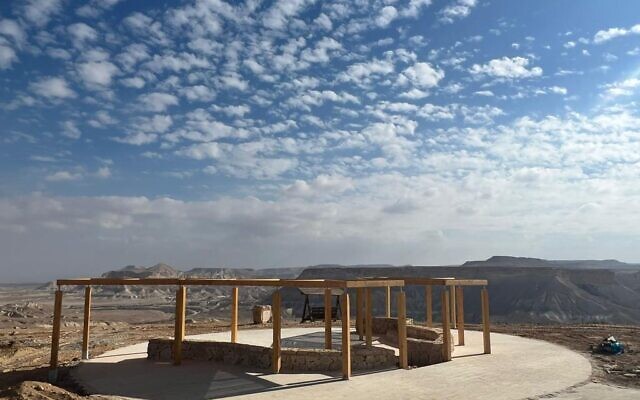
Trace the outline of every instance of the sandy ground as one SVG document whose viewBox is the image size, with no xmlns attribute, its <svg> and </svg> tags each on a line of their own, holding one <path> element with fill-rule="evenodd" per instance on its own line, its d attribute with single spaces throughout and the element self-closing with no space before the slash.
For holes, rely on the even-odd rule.
<svg viewBox="0 0 640 400">
<path fill-rule="evenodd" d="M 34 290 L 34 286 L 0 287 L 0 399 L 74 399 L 87 398 L 68 378 L 68 369 L 77 363 L 81 349 L 82 297 L 77 294 L 65 294 L 60 347 L 61 379 L 57 386 L 47 385 L 47 366 L 49 361 L 52 305 L 53 294 L 44 290 Z M 565 346 L 588 356 L 593 366 L 593 381 L 622 386 L 640 388 L 640 327 L 623 326 L 585 325 L 560 326 L 500 325 L 492 327 L 494 331 L 545 340 Z M 102 298 L 94 298 L 93 322 L 91 326 L 90 354 L 99 354 L 116 348 L 141 342 L 153 337 L 173 336 L 172 303 L 146 300 Z M 624 355 L 616 356 L 593 355 L 590 351 L 590 345 L 597 344 L 604 336 L 613 335 L 626 344 L 628 349 Z M 220 320 L 214 318 L 189 320 L 187 329 L 189 335 L 221 331 L 227 329 L 221 313 Z M 248 322 L 249 312 L 245 309 L 241 314 L 241 320 Z M 246 324 L 240 329 L 254 329 L 253 325 Z M 296 321 L 290 321 L 286 326 L 297 326 Z"/>
</svg>

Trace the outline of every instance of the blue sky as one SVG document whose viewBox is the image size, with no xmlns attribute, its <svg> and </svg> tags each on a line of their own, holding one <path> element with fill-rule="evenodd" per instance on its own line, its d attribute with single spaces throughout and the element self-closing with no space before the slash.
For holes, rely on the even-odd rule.
<svg viewBox="0 0 640 400">
<path fill-rule="evenodd" d="M 441 0 L 320 2 L 305 0 L 226 3 L 222 1 L 77 1 L 46 0 L 0 3 L 0 252 L 0 280 L 37 280 L 60 276 L 92 275 L 117 265 L 166 262 L 181 266 L 287 266 L 325 263 L 449 264 L 501 254 L 562 258 L 614 258 L 638 262 L 640 121 L 637 105 L 640 81 L 640 4 L 633 1 L 519 1 Z"/>
</svg>

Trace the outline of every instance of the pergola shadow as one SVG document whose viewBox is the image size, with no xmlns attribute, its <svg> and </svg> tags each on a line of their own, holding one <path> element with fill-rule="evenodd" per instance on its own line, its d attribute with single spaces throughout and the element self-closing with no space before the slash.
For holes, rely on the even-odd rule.
<svg viewBox="0 0 640 400">
<path fill-rule="evenodd" d="M 318 349 L 325 349 L 325 333 L 320 331 L 306 334 L 281 338 L 282 348 L 295 348 Z M 342 334 L 338 331 L 332 331 L 331 335 L 332 341 L 332 350 L 342 350 Z M 364 342 L 358 339 L 358 335 L 352 332 L 350 336 L 351 347 L 362 344 Z"/>
<path fill-rule="evenodd" d="M 102 361 L 98 358 L 78 366 L 73 374 L 78 382 L 82 382 L 84 391 L 93 394 L 106 395 L 145 399 L 171 400 L 180 399 L 210 399 L 231 397 L 271 391 L 277 391 L 342 381 L 341 371 L 312 372 L 284 371 L 277 375 L 265 370 L 253 369 L 247 366 L 231 365 L 217 362 L 184 360 L 178 368 L 170 362 L 159 362 L 141 358 L 128 359 L 117 362 L 108 362 L 108 356 Z M 372 370 L 355 371 L 354 376 L 361 376 L 396 369 L 396 367 Z M 301 336 L 309 336 L 315 338 L 315 333 Z"/>
</svg>

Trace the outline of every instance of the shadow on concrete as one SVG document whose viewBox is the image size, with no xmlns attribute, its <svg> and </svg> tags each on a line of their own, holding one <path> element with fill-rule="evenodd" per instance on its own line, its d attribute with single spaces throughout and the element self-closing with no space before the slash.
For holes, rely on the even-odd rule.
<svg viewBox="0 0 640 400">
<path fill-rule="evenodd" d="M 140 355 L 144 355 L 145 357 L 147 353 L 145 352 L 133 352 L 131 353 L 118 353 L 119 356 Z M 101 355 L 97 356 L 89 357 L 92 359 L 109 358 L 114 356 L 108 355 Z"/>
<path fill-rule="evenodd" d="M 312 333 L 284 338 L 281 341 L 283 348 L 295 348 L 320 349 L 324 349 L 324 332 L 314 332 Z M 342 337 L 341 332 L 332 331 L 332 349 L 337 350 L 341 350 L 342 346 Z M 359 340 L 358 339 L 358 334 L 351 334 L 351 343 L 353 347 L 364 342 Z"/>
<path fill-rule="evenodd" d="M 179 367 L 166 362 L 154 362 L 145 358 L 137 358 L 124 360 L 116 363 L 94 361 L 89 363 L 85 363 L 78 367 L 74 374 L 88 393 L 148 399 L 198 399 L 221 398 L 259 392 L 276 388 L 277 384 L 261 378 L 264 372 L 249 371 L 232 366 L 209 362 L 198 362 L 186 360 Z"/>
<path fill-rule="evenodd" d="M 204 399 L 221 398 L 310 386 L 340 381 L 342 380 L 341 371 L 332 371 L 311 373 L 307 372 L 284 371 L 279 375 L 274 375 L 267 371 L 244 366 L 231 365 L 215 362 L 186 360 L 178 367 L 169 362 L 159 362 L 146 359 L 146 353 L 136 352 L 122 355 L 136 355 L 140 357 L 114 362 L 113 356 L 97 357 L 78 366 L 73 373 L 75 379 L 87 393 L 158 400 L 181 399 Z M 324 332 L 316 332 L 282 339 L 282 347 L 317 348 L 324 348 Z M 340 350 L 341 336 L 338 331 L 332 334 L 333 348 Z M 388 370 L 386 369 L 353 372 L 353 376 L 361 376 Z M 354 346 L 360 345 L 360 341 L 352 340 Z"/>
<path fill-rule="evenodd" d="M 474 354 L 470 354 L 456 355 L 452 355 L 452 359 L 458 358 L 473 357 L 481 356 L 486 355 L 483 353 L 472 353 Z"/>
</svg>

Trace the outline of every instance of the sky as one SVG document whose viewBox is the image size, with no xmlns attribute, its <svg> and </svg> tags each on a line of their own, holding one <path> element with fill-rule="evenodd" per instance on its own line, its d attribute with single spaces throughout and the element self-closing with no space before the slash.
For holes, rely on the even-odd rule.
<svg viewBox="0 0 640 400">
<path fill-rule="evenodd" d="M 28 0 L 0 4 L 0 281 L 39 281 L 61 277 L 94 276 L 115 267 L 165 262 L 181 268 L 301 266 L 328 263 L 454 264 L 499 254 L 562 259 L 612 258 L 640 262 L 637 243 L 640 235 L 640 1 L 387 0 L 377 1 L 249 0 L 245 2 L 204 1 Z"/>
</svg>

